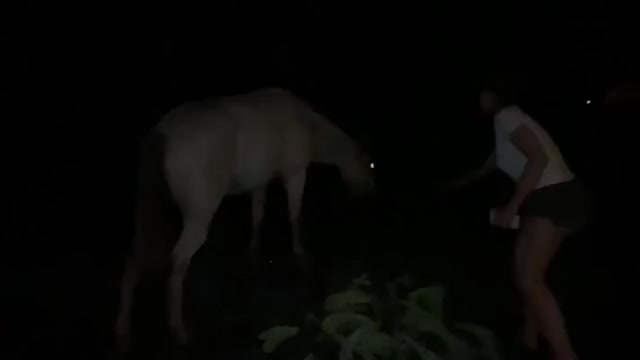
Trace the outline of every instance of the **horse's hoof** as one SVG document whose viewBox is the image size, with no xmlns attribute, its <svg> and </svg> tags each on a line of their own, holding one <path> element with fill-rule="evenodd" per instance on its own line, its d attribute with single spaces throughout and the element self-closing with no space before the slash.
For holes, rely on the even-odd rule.
<svg viewBox="0 0 640 360">
<path fill-rule="evenodd" d="M 247 260 L 246 265 L 245 271 L 243 273 L 244 276 L 248 278 L 254 278 L 259 271 L 261 267 L 261 258 L 260 254 L 258 250 L 253 248 L 248 248 L 245 253 L 246 259 Z"/>
<path fill-rule="evenodd" d="M 181 334 L 176 336 L 176 344 L 178 348 L 182 348 L 183 349 L 187 348 L 189 341 L 188 337 L 185 332 Z"/>
<path fill-rule="evenodd" d="M 117 335 L 116 338 L 116 349 L 119 354 L 128 354 L 131 350 L 130 346 L 131 342 L 130 340 L 130 336 L 126 335 Z"/>
<path fill-rule="evenodd" d="M 249 262 L 252 267 L 257 268 L 260 264 L 261 260 L 260 251 L 258 248 L 250 246 L 246 251 L 246 256 Z"/>
<path fill-rule="evenodd" d="M 189 358 L 189 355 L 188 350 L 186 346 L 182 346 L 178 345 L 176 347 L 175 345 L 171 352 L 171 359 L 174 360 L 184 360 Z"/>
<path fill-rule="evenodd" d="M 188 346 L 189 342 L 189 337 L 185 328 L 181 327 L 174 327 L 173 326 L 172 331 L 174 342 L 176 348 L 185 348 Z"/>
<path fill-rule="evenodd" d="M 305 253 L 297 253 L 294 257 L 296 264 L 296 265 L 302 272 L 306 277 L 310 276 L 313 268 L 312 259 Z"/>
<path fill-rule="evenodd" d="M 131 336 L 128 331 L 126 326 L 125 326 L 119 321 L 115 329 L 115 334 L 116 350 L 121 354 L 125 354 L 130 352 L 131 346 Z"/>
</svg>

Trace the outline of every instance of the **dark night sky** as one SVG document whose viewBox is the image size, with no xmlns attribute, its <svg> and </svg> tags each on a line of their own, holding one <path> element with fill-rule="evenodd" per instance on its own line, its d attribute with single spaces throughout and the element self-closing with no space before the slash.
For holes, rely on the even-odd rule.
<svg viewBox="0 0 640 360">
<path fill-rule="evenodd" d="M 629 135 L 604 125 L 583 103 L 589 97 L 599 104 L 605 86 L 620 79 L 637 79 L 637 62 L 631 40 L 638 29 L 632 11 L 594 6 L 545 8 L 537 6 L 503 8 L 485 5 L 416 6 L 394 1 L 394 5 L 347 5 L 343 2 L 289 1 L 242 1 L 212 2 L 206 7 L 176 1 L 167 5 L 152 5 L 65 1 L 26 1 L 4 5 L 0 13 L 3 79 L 0 85 L 6 104 L 3 117 L 11 130 L 9 143 L 11 226 L 6 230 L 14 241 L 9 245 L 42 267 L 38 271 L 20 256 L 5 250 L 5 264 L 36 278 L 45 265 L 59 270 L 47 274 L 57 280 L 62 273 L 78 279 L 77 266 L 107 278 L 127 241 L 134 179 L 136 140 L 170 108 L 184 101 L 204 96 L 238 93 L 266 85 L 285 86 L 304 96 L 351 135 L 374 139 L 373 153 L 380 165 L 380 181 L 388 197 L 406 207 L 402 215 L 417 218 L 433 184 L 470 168 L 485 156 L 491 144 L 491 128 L 480 120 L 475 100 L 480 80 L 489 72 L 507 69 L 522 74 L 529 106 L 568 148 L 576 168 L 595 186 L 605 187 L 630 183 L 593 175 L 604 169 L 589 166 L 607 158 L 592 141 L 595 135 L 620 162 L 630 158 Z M 458 200 L 466 212 L 476 211 L 468 200 Z M 631 219 L 632 206 L 621 210 Z M 580 139 L 574 135 L 582 130 L 588 134 Z M 99 295 L 108 291 L 95 286 Z M 41 251 L 28 251 L 37 244 Z M 51 256 L 60 252 L 69 256 Z"/>
<path fill-rule="evenodd" d="M 627 12 L 591 6 L 547 9 L 538 6 L 502 8 L 476 5 L 462 9 L 456 6 L 409 6 L 398 3 L 392 6 L 350 6 L 330 2 L 290 1 L 256 5 L 248 1 L 216 2 L 204 8 L 182 2 L 156 7 L 110 5 L 103 7 L 76 2 L 57 4 L 31 1 L 31 6 L 22 5 L 2 14 L 9 31 L 4 43 L 9 81 L 3 84 L 17 113 L 37 103 L 67 111 L 60 121 L 45 121 L 46 125 L 70 134 L 77 125 L 89 132 L 108 132 L 120 136 L 138 136 L 170 108 L 186 100 L 212 94 L 231 94 L 266 85 L 288 86 L 309 99 L 346 130 L 375 137 L 375 133 L 397 133 L 398 139 L 385 136 L 384 142 L 411 144 L 404 140 L 407 132 L 440 139 L 438 128 L 451 129 L 460 121 L 443 118 L 473 119 L 476 110 L 474 95 L 479 81 L 487 72 L 506 68 L 522 73 L 534 103 L 574 106 L 593 94 L 601 95 L 601 85 L 606 79 L 626 76 L 634 62 L 629 44 L 632 22 Z M 27 121 L 16 126 L 24 129 Z"/>
</svg>

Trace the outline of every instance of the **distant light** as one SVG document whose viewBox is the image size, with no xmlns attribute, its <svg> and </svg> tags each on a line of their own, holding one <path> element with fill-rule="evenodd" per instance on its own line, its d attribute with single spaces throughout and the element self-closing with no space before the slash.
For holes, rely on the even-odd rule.
<svg viewBox="0 0 640 360">
<path fill-rule="evenodd" d="M 371 163 L 370 164 L 370 168 L 373 169 L 374 169 L 375 166 L 373 162 Z"/>
<path fill-rule="evenodd" d="M 273 263 L 273 260 L 271 260 L 267 261 L 271 264 Z"/>
<path fill-rule="evenodd" d="M 591 104 L 591 100 L 586 100 L 586 104 Z"/>
</svg>

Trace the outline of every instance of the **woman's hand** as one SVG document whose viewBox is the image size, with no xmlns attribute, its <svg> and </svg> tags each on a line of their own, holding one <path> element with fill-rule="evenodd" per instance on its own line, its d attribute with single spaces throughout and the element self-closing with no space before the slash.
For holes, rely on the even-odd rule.
<svg viewBox="0 0 640 360">
<path fill-rule="evenodd" d="M 470 185 L 480 180 L 489 174 L 497 167 L 496 162 L 496 155 L 494 150 L 485 161 L 481 167 L 466 175 L 448 182 L 440 186 L 440 190 L 447 192 L 465 187 Z"/>
<path fill-rule="evenodd" d="M 512 222 L 518 213 L 518 207 L 512 205 L 508 205 L 499 209 L 496 213 L 494 222 L 496 226 L 507 229 L 511 227 Z"/>
</svg>

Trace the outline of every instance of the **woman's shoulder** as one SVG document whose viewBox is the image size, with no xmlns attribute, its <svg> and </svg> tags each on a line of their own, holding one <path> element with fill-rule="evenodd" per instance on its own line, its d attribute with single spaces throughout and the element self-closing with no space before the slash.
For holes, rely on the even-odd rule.
<svg viewBox="0 0 640 360">
<path fill-rule="evenodd" d="M 506 107 L 502 109 L 494 115 L 494 120 L 495 126 L 504 130 L 510 133 L 511 132 L 521 125 L 525 123 L 530 123 L 532 120 L 529 115 L 524 112 L 519 106 L 515 105 L 511 105 Z"/>
<path fill-rule="evenodd" d="M 503 108 L 496 113 L 495 116 L 496 119 L 506 119 L 522 117 L 529 117 L 527 114 L 520 106 L 516 105 L 510 105 Z"/>
</svg>

